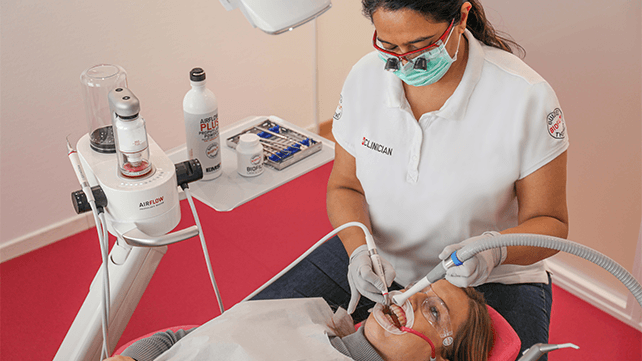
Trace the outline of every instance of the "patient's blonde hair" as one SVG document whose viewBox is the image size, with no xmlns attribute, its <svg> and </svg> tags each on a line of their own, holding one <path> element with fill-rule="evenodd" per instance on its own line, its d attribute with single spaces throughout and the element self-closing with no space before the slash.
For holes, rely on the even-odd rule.
<svg viewBox="0 0 642 361">
<path fill-rule="evenodd" d="M 494 335 L 492 323 L 483 295 L 472 288 L 463 288 L 463 290 L 469 298 L 469 309 L 468 316 L 465 323 L 461 325 L 455 333 L 453 345 L 442 349 L 441 358 L 452 361 L 487 361 L 489 353 L 493 346 L 493 339 Z"/>
</svg>

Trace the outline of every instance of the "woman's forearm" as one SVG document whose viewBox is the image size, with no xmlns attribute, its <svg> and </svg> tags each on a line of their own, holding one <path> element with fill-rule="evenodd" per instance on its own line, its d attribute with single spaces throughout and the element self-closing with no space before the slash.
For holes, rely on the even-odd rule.
<svg viewBox="0 0 642 361">
<path fill-rule="evenodd" d="M 568 234 L 568 225 L 564 222 L 556 218 L 548 216 L 543 216 L 530 219 L 517 226 L 500 232 L 502 234 L 512 234 L 519 233 L 547 235 L 562 238 L 566 238 Z M 529 265 L 554 255 L 559 251 L 544 248 L 525 246 L 512 246 L 507 248 L 507 256 L 503 264 Z"/>
<path fill-rule="evenodd" d="M 329 219 L 333 227 L 336 228 L 348 222 L 355 221 L 362 223 L 372 232 L 369 216 L 368 207 L 364 195 L 358 191 L 353 189 L 339 186 L 333 187 L 329 185 L 327 195 L 327 210 Z M 363 231 L 357 227 L 350 227 L 339 232 L 339 236 L 349 256 L 358 247 L 366 243 Z"/>
<path fill-rule="evenodd" d="M 332 172 L 328 181 L 326 200 L 328 216 L 333 227 L 336 228 L 348 222 L 355 221 L 362 223 L 372 232 L 369 216 L 368 206 L 366 200 L 364 191 L 356 174 L 356 159 L 337 143 L 335 146 L 335 157 Z M 365 237 L 362 230 L 358 227 L 350 227 L 338 233 L 349 257 L 354 250 L 365 243 Z"/>
<path fill-rule="evenodd" d="M 566 238 L 568 234 L 568 212 L 566 202 L 566 167 L 567 153 L 565 152 L 525 178 L 516 181 L 516 193 L 519 207 L 518 218 L 518 226 L 501 231 L 502 234 L 515 233 L 538 234 Z M 528 265 L 549 257 L 557 253 L 557 251 L 538 247 L 508 247 L 507 254 L 504 264 Z"/>
</svg>

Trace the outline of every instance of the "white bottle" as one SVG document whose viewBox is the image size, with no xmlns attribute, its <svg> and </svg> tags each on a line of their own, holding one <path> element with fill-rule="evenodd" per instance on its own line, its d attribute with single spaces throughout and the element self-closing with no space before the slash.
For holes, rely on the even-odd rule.
<svg viewBox="0 0 642 361">
<path fill-rule="evenodd" d="M 247 177 L 259 176 L 264 170 L 263 159 L 264 155 L 263 152 L 263 148 L 260 142 L 258 135 L 250 133 L 240 135 L 236 149 L 237 157 L 237 172 L 241 175 Z"/>
<path fill-rule="evenodd" d="M 221 145 L 219 133 L 218 110 L 218 105 L 217 100 L 213 93 L 205 87 L 206 83 L 206 76 L 204 70 L 200 68 L 195 68 L 190 71 L 190 83 L 192 88 L 185 96 L 183 102 L 186 136 L 186 145 L 189 159 L 198 159 L 202 165 L 203 171 L 203 180 L 210 180 L 218 177 L 222 174 L 221 161 Z"/>
</svg>

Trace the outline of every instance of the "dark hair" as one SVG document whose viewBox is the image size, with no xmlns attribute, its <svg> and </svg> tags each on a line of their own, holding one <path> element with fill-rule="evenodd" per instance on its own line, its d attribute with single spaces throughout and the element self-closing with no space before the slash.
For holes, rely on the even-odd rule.
<svg viewBox="0 0 642 361">
<path fill-rule="evenodd" d="M 449 347 L 443 348 L 441 354 L 442 358 L 452 361 L 487 361 L 489 353 L 493 346 L 493 340 L 494 336 L 493 332 L 492 323 L 483 295 L 472 288 L 462 288 L 468 297 L 469 310 L 466 322 L 455 332 L 454 343 Z"/>
<path fill-rule="evenodd" d="M 513 50 L 518 50 L 522 56 L 525 55 L 525 50 L 513 40 L 506 35 L 500 36 L 487 19 L 481 3 L 477 0 L 362 0 L 363 14 L 371 20 L 374 12 L 381 8 L 389 11 L 393 11 L 407 9 L 415 11 L 436 22 L 449 22 L 454 19 L 456 23 L 461 20 L 461 7 L 466 1 L 472 5 L 467 22 L 467 29 L 473 34 L 476 39 L 489 46 L 504 50 L 513 53 Z"/>
</svg>

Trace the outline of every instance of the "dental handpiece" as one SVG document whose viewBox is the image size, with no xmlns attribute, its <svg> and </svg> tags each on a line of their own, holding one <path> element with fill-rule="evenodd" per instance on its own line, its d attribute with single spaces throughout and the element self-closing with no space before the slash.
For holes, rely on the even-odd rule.
<svg viewBox="0 0 642 361">
<path fill-rule="evenodd" d="M 380 278 L 383 283 L 384 287 L 384 291 L 382 294 L 384 298 L 384 302 L 386 306 L 390 305 L 390 299 L 384 272 L 382 263 L 381 258 L 378 253 L 375 245 L 374 240 L 371 235 L 366 232 L 366 242 L 368 250 L 369 255 L 372 263 L 375 274 Z"/>
<path fill-rule="evenodd" d="M 520 361 L 534 361 L 538 360 L 545 354 L 552 351 L 564 348 L 570 348 L 579 349 L 579 346 L 571 343 L 559 344 L 547 344 L 537 343 L 528 349 L 523 352 L 523 356 L 517 360 Z"/>
<path fill-rule="evenodd" d="M 68 139 L 66 139 L 67 141 L 68 156 L 71 162 L 73 168 L 75 172 L 77 178 L 86 196 L 89 203 L 95 202 L 94 196 L 81 164 L 78 154 L 74 148 L 71 145 Z"/>
</svg>

